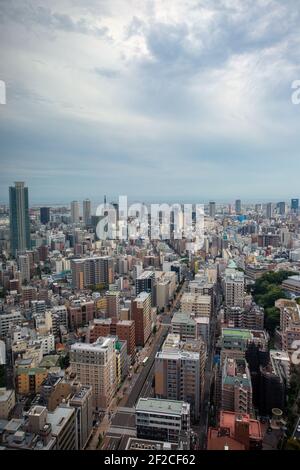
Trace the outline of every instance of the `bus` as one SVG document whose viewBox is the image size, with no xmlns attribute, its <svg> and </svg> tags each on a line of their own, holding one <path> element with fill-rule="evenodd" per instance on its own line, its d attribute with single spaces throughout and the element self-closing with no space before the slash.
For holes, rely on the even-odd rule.
<svg viewBox="0 0 300 470">
<path fill-rule="evenodd" d="M 142 362 L 142 363 L 144 366 L 147 362 L 149 358 L 150 357 L 145 357 Z"/>
</svg>

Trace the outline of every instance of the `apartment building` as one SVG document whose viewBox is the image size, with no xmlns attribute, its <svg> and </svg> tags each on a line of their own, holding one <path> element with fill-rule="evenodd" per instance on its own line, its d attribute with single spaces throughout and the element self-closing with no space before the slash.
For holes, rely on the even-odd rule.
<svg viewBox="0 0 300 470">
<path fill-rule="evenodd" d="M 200 414 L 200 406 L 204 380 L 204 374 L 206 355 L 206 350 L 204 342 L 200 340 L 190 340 L 181 343 L 179 335 L 168 335 L 161 351 L 156 354 L 155 363 L 155 393 L 157 398 L 176 400 L 181 400 L 190 404 L 190 411 L 193 421 L 198 421 Z"/>
<path fill-rule="evenodd" d="M 70 355 L 70 364 L 72 372 L 76 374 L 77 379 L 84 385 L 92 386 L 93 394 L 93 406 L 102 409 L 106 409 L 110 404 L 116 389 L 116 363 L 115 340 L 109 337 L 105 338 L 100 337 L 94 344 L 80 343 L 76 343 L 71 346 Z"/>
<path fill-rule="evenodd" d="M 253 410 L 252 395 L 252 386 L 250 372 L 247 363 L 244 359 L 237 359 L 226 357 L 224 363 L 222 373 L 221 407 L 222 410 L 247 414 L 251 415 Z"/>
<path fill-rule="evenodd" d="M 131 317 L 135 324 L 135 338 L 136 346 L 140 346 L 144 347 L 148 340 L 151 334 L 152 317 L 151 313 L 151 294 L 143 291 L 133 300 L 132 305 L 132 310 Z"/>
<path fill-rule="evenodd" d="M 210 317 L 211 313 L 211 296 L 207 295 L 195 294 L 189 292 L 182 294 L 181 303 L 181 311 L 184 313 L 192 313 L 196 316 L 206 316 Z"/>
</svg>

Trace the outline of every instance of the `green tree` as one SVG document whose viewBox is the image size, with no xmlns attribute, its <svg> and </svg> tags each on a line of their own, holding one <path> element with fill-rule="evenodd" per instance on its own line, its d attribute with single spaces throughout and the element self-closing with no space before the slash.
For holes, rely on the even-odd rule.
<svg viewBox="0 0 300 470">
<path fill-rule="evenodd" d="M 70 361 L 69 354 L 65 354 L 67 355 L 62 355 L 59 359 L 59 364 L 62 370 L 63 369 L 67 369 L 69 367 L 70 363 Z"/>
</svg>

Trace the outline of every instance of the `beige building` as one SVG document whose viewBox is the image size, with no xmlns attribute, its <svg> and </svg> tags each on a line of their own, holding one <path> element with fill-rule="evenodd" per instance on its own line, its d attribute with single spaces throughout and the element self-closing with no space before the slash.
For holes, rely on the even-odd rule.
<svg viewBox="0 0 300 470">
<path fill-rule="evenodd" d="M 155 393 L 157 398 L 173 400 L 182 400 L 190 404 L 191 410 L 191 416 L 194 421 L 198 421 L 200 414 L 200 408 L 204 379 L 204 372 L 206 356 L 206 349 L 204 343 L 200 340 L 190 340 L 186 342 L 181 342 L 179 335 L 168 335 L 162 351 L 156 353 L 155 364 Z"/>
<path fill-rule="evenodd" d="M 9 390 L 5 388 L 0 388 L 0 419 L 8 419 L 10 413 L 13 408 L 14 408 L 15 404 L 15 394 L 14 390 Z"/>
<path fill-rule="evenodd" d="M 115 340 L 110 337 L 103 338 L 99 337 L 96 342 L 92 344 L 82 343 L 76 343 L 71 346 L 70 357 L 70 364 L 72 370 L 76 375 L 81 384 L 91 386 L 93 393 L 93 405 L 104 410 L 109 406 L 116 390 L 116 363 Z"/>
<path fill-rule="evenodd" d="M 275 306 L 280 310 L 280 330 L 278 333 L 280 337 L 281 345 L 282 350 L 289 352 L 291 355 L 295 351 L 294 342 L 300 340 L 300 306 L 294 300 L 280 299 L 275 302 Z"/>
<path fill-rule="evenodd" d="M 191 293 L 184 293 L 181 299 L 181 311 L 184 313 L 192 313 L 196 316 L 205 316 L 205 315 L 209 317 L 211 312 L 211 297 L 208 295 L 203 295 Z"/>
</svg>

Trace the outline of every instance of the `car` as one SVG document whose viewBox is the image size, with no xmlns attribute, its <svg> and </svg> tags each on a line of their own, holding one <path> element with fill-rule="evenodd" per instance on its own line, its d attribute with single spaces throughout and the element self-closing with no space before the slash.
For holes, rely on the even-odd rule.
<svg viewBox="0 0 300 470">
<path fill-rule="evenodd" d="M 297 428 L 297 432 L 299 432 L 300 434 L 300 425 L 298 425 Z"/>
</svg>

